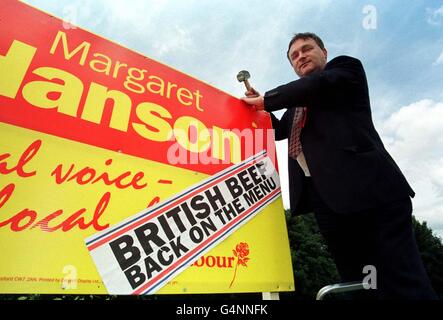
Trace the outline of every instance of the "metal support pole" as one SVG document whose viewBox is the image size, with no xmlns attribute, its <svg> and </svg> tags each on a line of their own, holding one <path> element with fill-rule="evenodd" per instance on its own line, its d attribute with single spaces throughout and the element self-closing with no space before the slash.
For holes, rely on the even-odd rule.
<svg viewBox="0 0 443 320">
<path fill-rule="evenodd" d="M 334 293 L 340 293 L 354 291 L 365 289 L 365 283 L 363 282 L 350 282 L 346 283 L 341 283 L 329 285 L 322 288 L 318 291 L 317 295 L 316 300 L 323 300 L 323 299 L 327 294 Z"/>
<path fill-rule="evenodd" d="M 262 299 L 265 300 L 280 300 L 279 297 L 279 293 L 277 292 L 262 292 Z"/>
</svg>

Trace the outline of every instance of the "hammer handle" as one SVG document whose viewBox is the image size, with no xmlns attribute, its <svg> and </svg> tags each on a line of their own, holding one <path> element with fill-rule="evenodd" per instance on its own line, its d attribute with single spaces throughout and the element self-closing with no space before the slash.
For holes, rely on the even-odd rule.
<svg viewBox="0 0 443 320">
<path fill-rule="evenodd" d="M 251 85 L 250 84 L 248 80 L 246 79 L 245 78 L 244 83 L 248 92 L 252 91 Z"/>
</svg>

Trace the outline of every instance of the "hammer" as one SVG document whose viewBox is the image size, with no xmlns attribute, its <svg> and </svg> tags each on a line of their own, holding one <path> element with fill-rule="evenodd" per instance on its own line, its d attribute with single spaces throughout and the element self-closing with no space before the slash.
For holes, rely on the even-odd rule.
<svg viewBox="0 0 443 320">
<path fill-rule="evenodd" d="M 240 82 L 244 82 L 245 86 L 246 86 L 247 92 L 253 92 L 253 89 L 252 89 L 250 84 L 248 80 L 250 77 L 250 73 L 244 69 L 237 74 L 237 80 Z"/>
</svg>

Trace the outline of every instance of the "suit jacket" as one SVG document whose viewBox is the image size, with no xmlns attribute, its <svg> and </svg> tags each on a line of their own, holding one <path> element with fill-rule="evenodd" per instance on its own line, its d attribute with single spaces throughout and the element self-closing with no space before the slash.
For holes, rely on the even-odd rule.
<svg viewBox="0 0 443 320">
<path fill-rule="evenodd" d="M 349 56 L 340 56 L 328 62 L 323 71 L 310 75 L 268 91 L 264 96 L 265 110 L 269 112 L 285 108 L 289 108 L 280 120 L 271 114 L 276 140 L 280 140 L 290 137 L 295 107 L 307 107 L 307 118 L 300 137 L 303 150 L 312 178 L 312 182 L 324 202 L 334 211 L 340 213 L 350 213 L 373 208 L 402 198 L 413 197 L 414 193 L 401 171 L 385 148 L 373 124 L 371 113 L 367 81 L 364 69 L 360 61 Z M 289 157 L 288 161 L 291 209 L 295 215 L 310 212 L 309 198 L 304 187 L 304 175 L 296 160 Z"/>
</svg>

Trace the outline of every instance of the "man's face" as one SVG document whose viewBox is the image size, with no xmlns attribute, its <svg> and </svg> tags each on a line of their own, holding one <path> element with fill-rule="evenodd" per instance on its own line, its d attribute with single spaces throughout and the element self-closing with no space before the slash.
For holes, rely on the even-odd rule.
<svg viewBox="0 0 443 320">
<path fill-rule="evenodd" d="M 314 39 L 309 38 L 307 39 L 299 39 L 294 42 L 290 47 L 288 55 L 294 70 L 299 77 L 303 77 L 315 72 L 323 70 L 326 64 L 327 56 L 327 52 L 325 49 L 321 49 L 315 41 Z"/>
</svg>

